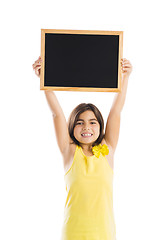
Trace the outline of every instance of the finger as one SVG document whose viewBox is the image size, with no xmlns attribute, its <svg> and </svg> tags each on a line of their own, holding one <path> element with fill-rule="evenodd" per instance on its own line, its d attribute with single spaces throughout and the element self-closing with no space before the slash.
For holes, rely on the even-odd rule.
<svg viewBox="0 0 160 240">
<path fill-rule="evenodd" d="M 37 60 L 43 59 L 42 58 L 40 55 L 39 58 Z"/>
<path fill-rule="evenodd" d="M 130 64 L 130 65 L 132 64 L 128 61 L 120 63 L 123 65 Z"/>
<path fill-rule="evenodd" d="M 123 58 L 123 61 L 129 61 L 125 58 Z"/>
<path fill-rule="evenodd" d="M 122 59 L 121 63 L 130 63 L 130 61 L 126 59 Z"/>
<path fill-rule="evenodd" d="M 122 71 L 131 72 L 133 70 L 130 68 L 126 68 L 122 69 Z"/>
<path fill-rule="evenodd" d="M 42 61 L 42 59 L 40 58 L 38 59 L 34 62 L 34 64 L 39 63 L 43 62 Z"/>
<path fill-rule="evenodd" d="M 129 67 L 123 67 L 120 69 L 125 70 L 129 70 L 133 68 Z"/>
<path fill-rule="evenodd" d="M 41 66 L 41 63 L 36 63 L 31 65 L 35 68 L 37 66 Z"/>
<path fill-rule="evenodd" d="M 39 65 L 35 65 L 37 66 L 33 67 L 33 71 L 34 70 L 38 67 L 42 67 Z"/>
<path fill-rule="evenodd" d="M 132 68 L 132 66 L 130 65 L 122 65 L 121 68 Z"/>
<path fill-rule="evenodd" d="M 40 68 L 36 68 L 35 71 L 36 76 L 38 74 L 40 74 Z"/>
<path fill-rule="evenodd" d="M 121 61 L 126 61 L 128 59 L 124 58 L 121 58 Z"/>
<path fill-rule="evenodd" d="M 41 61 L 43 59 L 40 57 L 35 61 Z"/>
<path fill-rule="evenodd" d="M 36 61 L 35 60 L 35 65 L 37 63 L 41 63 L 43 61 L 40 59 Z"/>
<path fill-rule="evenodd" d="M 126 62 L 127 63 L 122 63 L 121 65 L 122 67 L 127 66 L 129 67 L 132 66 L 131 64 Z"/>
<path fill-rule="evenodd" d="M 131 68 L 124 68 L 121 70 L 130 71 L 131 71 Z"/>
<path fill-rule="evenodd" d="M 36 71 L 42 68 L 40 67 L 36 67 L 35 70 Z"/>
<path fill-rule="evenodd" d="M 129 64 L 125 64 L 127 65 L 123 65 L 122 67 L 127 67 L 128 68 L 133 67 Z"/>
<path fill-rule="evenodd" d="M 33 64 L 34 65 L 38 64 L 36 63 L 41 63 L 41 61 L 40 60 L 36 60 Z"/>
<path fill-rule="evenodd" d="M 35 63 L 33 64 L 32 65 L 33 69 L 34 68 L 38 66 L 41 66 L 41 63 Z"/>
<path fill-rule="evenodd" d="M 40 74 L 40 68 L 36 68 L 35 72 L 38 77 Z"/>
</svg>

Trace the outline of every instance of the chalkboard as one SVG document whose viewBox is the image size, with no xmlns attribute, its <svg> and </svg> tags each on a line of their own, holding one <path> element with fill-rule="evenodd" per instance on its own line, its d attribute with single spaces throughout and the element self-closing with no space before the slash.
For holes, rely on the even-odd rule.
<svg viewBox="0 0 160 240">
<path fill-rule="evenodd" d="M 82 30 L 46 29 L 41 29 L 41 49 L 42 65 L 40 79 L 40 89 L 43 90 L 74 91 L 111 92 L 121 92 L 121 67 L 120 62 L 122 55 L 123 31 L 104 31 Z"/>
</svg>

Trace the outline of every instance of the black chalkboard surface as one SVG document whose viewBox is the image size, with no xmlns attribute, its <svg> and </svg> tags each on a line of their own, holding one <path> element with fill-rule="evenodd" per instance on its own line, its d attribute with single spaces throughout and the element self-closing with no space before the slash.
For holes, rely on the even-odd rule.
<svg viewBox="0 0 160 240">
<path fill-rule="evenodd" d="M 80 30 L 41 29 L 41 47 L 42 67 L 40 79 L 41 79 L 40 89 L 43 90 L 48 89 L 52 90 L 67 91 L 108 91 L 121 92 L 121 76 L 120 61 L 122 57 L 122 51 L 123 31 L 102 31 Z"/>
</svg>

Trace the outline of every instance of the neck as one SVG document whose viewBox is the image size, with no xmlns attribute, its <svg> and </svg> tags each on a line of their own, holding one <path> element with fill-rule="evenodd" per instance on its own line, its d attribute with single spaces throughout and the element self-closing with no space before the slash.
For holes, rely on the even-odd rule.
<svg viewBox="0 0 160 240">
<path fill-rule="evenodd" d="M 90 144 L 82 144 L 81 142 L 80 146 L 81 144 L 82 149 L 89 152 L 92 151 L 92 143 Z"/>
</svg>

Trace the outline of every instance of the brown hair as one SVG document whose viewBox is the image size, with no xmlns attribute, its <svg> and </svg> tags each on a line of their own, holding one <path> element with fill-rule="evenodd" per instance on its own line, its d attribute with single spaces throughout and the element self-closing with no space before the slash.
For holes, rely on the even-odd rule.
<svg viewBox="0 0 160 240">
<path fill-rule="evenodd" d="M 89 103 L 88 104 L 84 103 L 80 103 L 77 107 L 74 108 L 69 117 L 68 124 L 68 128 L 69 134 L 72 140 L 73 140 L 72 144 L 74 143 L 78 145 L 80 145 L 79 141 L 74 137 L 74 128 L 78 119 L 80 114 L 88 110 L 91 110 L 95 115 L 100 125 L 100 134 L 96 141 L 92 144 L 92 147 L 101 143 L 102 139 L 103 139 L 105 134 L 104 133 L 104 121 L 101 113 L 97 107 L 93 104 Z"/>
</svg>

